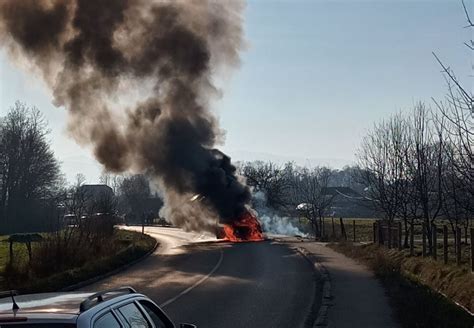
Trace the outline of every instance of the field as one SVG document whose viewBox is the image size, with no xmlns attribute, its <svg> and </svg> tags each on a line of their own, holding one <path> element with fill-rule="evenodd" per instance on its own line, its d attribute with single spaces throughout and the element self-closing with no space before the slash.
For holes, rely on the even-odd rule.
<svg viewBox="0 0 474 328">
<path fill-rule="evenodd" d="M 373 240 L 373 223 L 377 220 L 369 218 L 344 218 L 342 219 L 345 232 L 346 232 L 347 240 L 361 242 L 368 242 Z M 325 234 L 329 239 L 334 240 L 338 240 L 343 239 L 343 235 L 339 218 L 324 218 L 324 230 Z M 355 232 L 355 240 L 354 237 L 354 230 Z M 354 223 L 355 225 L 355 231 L 354 228 Z"/>
</svg>

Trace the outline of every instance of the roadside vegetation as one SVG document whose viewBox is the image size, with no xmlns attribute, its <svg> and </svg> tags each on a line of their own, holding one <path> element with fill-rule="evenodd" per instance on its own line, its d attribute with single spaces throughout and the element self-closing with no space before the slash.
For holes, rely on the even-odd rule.
<svg viewBox="0 0 474 328">
<path fill-rule="evenodd" d="M 401 252 L 370 244 L 356 246 L 349 242 L 342 242 L 335 244 L 328 244 L 331 248 L 368 266 L 380 280 L 385 288 L 396 313 L 398 319 L 403 327 L 472 327 L 474 323 L 474 317 L 452 302 L 450 299 L 460 304 L 472 312 L 474 311 L 474 277 L 467 266 L 458 267 L 453 265 L 447 266 L 428 258 L 410 257 L 405 251 Z"/>
<path fill-rule="evenodd" d="M 133 232 L 114 229 L 116 223 L 131 222 L 146 223 L 155 218 L 162 201 L 152 196 L 147 178 L 143 175 L 115 176 L 105 173 L 101 177 L 102 185 L 86 185 L 83 174 L 78 174 L 73 184 L 68 184 L 62 175 L 60 162 L 56 158 L 48 140 L 49 130 L 40 110 L 18 101 L 9 110 L 0 120 L 0 290 L 15 289 L 23 292 L 54 291 L 108 272 L 141 257 L 155 246 L 154 238 Z"/>
<path fill-rule="evenodd" d="M 55 291 L 107 273 L 121 267 L 142 257 L 154 248 L 156 240 L 149 236 L 136 232 L 117 229 L 113 229 L 110 233 L 105 234 L 100 237 L 96 236 L 92 238 L 79 239 L 79 234 L 74 234 L 70 239 L 70 243 L 64 244 L 65 231 L 42 234 L 43 240 L 32 244 L 32 257 L 30 261 L 25 245 L 14 243 L 13 259 L 10 259 L 8 237 L 3 237 L 0 246 L 0 289 L 5 290 L 15 289 L 24 292 L 38 292 Z"/>
<path fill-rule="evenodd" d="M 473 327 L 474 318 L 460 306 L 474 313 L 474 276 L 470 268 L 469 234 L 473 235 L 474 213 L 474 176 L 472 171 L 474 160 L 474 102 L 472 92 L 436 54 L 432 54 L 442 69 L 447 87 L 446 99 L 433 99 L 433 107 L 420 101 L 410 112 L 402 112 L 376 123 L 364 138 L 357 153 L 358 165 L 360 169 L 358 179 L 365 187 L 364 200 L 379 213 L 382 220 L 377 224 L 377 243 L 383 245 L 370 244 L 362 245 L 345 242 L 329 245 L 334 249 L 367 265 L 382 281 L 404 327 Z M 441 245 L 449 246 L 447 264 L 443 263 Z M 462 2 L 467 22 L 467 28 L 474 28 L 464 2 Z M 471 53 L 474 49 L 472 39 L 465 43 Z M 440 242 L 439 235 L 447 239 Z M 453 249 L 458 253 L 454 257 Z"/>
<path fill-rule="evenodd" d="M 458 251 L 469 243 L 468 239 L 469 231 L 473 229 L 474 213 L 474 177 L 473 173 L 474 155 L 474 99 L 471 91 L 441 59 L 438 55 L 433 53 L 433 60 L 437 61 L 443 73 L 447 89 L 445 99 L 433 99 L 432 105 L 422 102 L 417 103 L 410 111 L 398 113 L 376 123 L 363 139 L 356 155 L 361 169 L 359 179 L 365 186 L 367 203 L 379 212 L 382 219 L 377 234 L 379 242 L 390 247 L 394 245 L 392 238 L 403 231 L 404 239 L 396 242 L 405 248 L 416 246 L 416 234 L 421 235 L 419 239 L 426 239 L 426 244 L 423 248 L 426 255 L 436 258 L 439 245 L 438 235 L 448 238 L 448 230 Z M 462 1 L 468 29 L 474 28 L 465 3 Z M 474 51 L 472 39 L 465 43 L 469 52 Z"/>
<path fill-rule="evenodd" d="M 115 175 L 104 171 L 100 179 L 101 185 L 87 185 L 85 176 L 78 172 L 74 182 L 68 183 L 61 171 L 61 164 L 54 155 L 49 139 L 49 128 L 40 110 L 17 101 L 0 120 L 0 235 L 30 232 L 51 232 L 60 229 L 71 220 L 100 213 L 113 213 L 125 223 L 148 223 L 159 217 L 158 213 L 163 203 L 156 192 L 152 193 L 148 178 L 145 174 L 125 175 Z"/>
<path fill-rule="evenodd" d="M 326 234 L 324 241 L 335 242 L 346 241 L 356 243 L 353 245 L 358 245 L 357 243 L 365 244 L 374 242 L 374 223 L 381 221 L 383 219 L 365 218 L 324 218 L 324 230 Z M 469 241 L 470 237 L 470 231 L 462 228 L 461 233 L 460 247 L 461 253 L 460 260 L 460 264 L 467 268 L 469 267 L 471 254 Z M 413 256 L 422 256 L 422 224 L 415 224 L 413 233 L 414 239 Z M 447 245 L 448 254 L 447 259 L 449 264 L 456 264 L 456 235 L 448 228 L 448 247 Z M 437 262 L 442 262 L 444 253 L 442 234 L 438 228 L 437 241 Z M 410 255 L 409 245 L 402 245 L 405 238 L 405 233 L 402 228 L 401 240 L 403 252 L 406 256 Z M 437 223 L 439 227 L 446 225 L 450 226 L 450 220 L 440 220 Z M 341 219 L 343 223 L 341 227 Z"/>
</svg>

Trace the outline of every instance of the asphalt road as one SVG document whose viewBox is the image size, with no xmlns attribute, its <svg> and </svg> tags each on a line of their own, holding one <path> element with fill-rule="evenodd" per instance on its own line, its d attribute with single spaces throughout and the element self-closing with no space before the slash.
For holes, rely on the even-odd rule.
<svg viewBox="0 0 474 328">
<path fill-rule="evenodd" d="M 270 241 L 251 243 L 238 243 L 214 242 L 204 235 L 184 232 L 178 229 L 168 228 L 147 227 L 145 231 L 161 241 L 158 250 L 148 258 L 123 272 L 87 287 L 82 290 L 96 290 L 128 285 L 149 296 L 165 310 L 176 323 L 187 322 L 196 324 L 199 328 L 268 327 L 286 327 L 291 328 L 306 327 L 310 323 L 307 318 L 311 310 L 316 289 L 314 272 L 311 265 L 298 254 L 283 245 Z"/>
</svg>

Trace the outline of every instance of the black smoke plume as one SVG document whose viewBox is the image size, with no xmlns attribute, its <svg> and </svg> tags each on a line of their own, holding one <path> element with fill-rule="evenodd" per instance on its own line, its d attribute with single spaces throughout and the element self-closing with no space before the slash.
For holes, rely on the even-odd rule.
<svg viewBox="0 0 474 328">
<path fill-rule="evenodd" d="M 239 179 L 229 157 L 213 148 L 223 137 L 215 117 L 209 109 L 209 100 L 219 93 L 213 83 L 213 75 L 239 64 L 239 51 L 242 45 L 241 14 L 243 7 L 239 0 L 196 0 L 2 0 L 0 4 L 0 40 L 3 46 L 17 62 L 24 63 L 41 75 L 51 89 L 57 106 L 64 106 L 69 113 L 68 131 L 79 143 L 92 146 L 97 159 L 108 171 L 119 172 L 134 171 L 147 173 L 154 177 L 164 191 L 166 205 L 163 213 L 176 224 L 195 230 L 212 229 L 216 220 L 228 223 L 240 216 L 250 200 L 250 190 Z M 190 201 L 194 194 L 199 194 L 201 201 Z"/>
</svg>

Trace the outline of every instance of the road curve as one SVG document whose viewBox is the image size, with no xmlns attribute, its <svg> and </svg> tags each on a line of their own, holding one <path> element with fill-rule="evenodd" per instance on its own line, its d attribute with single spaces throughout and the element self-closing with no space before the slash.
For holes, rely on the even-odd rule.
<svg viewBox="0 0 474 328">
<path fill-rule="evenodd" d="M 147 227 L 146 232 L 160 241 L 160 246 L 155 253 L 143 261 L 125 271 L 82 289 L 95 290 L 117 287 L 123 285 L 131 285 L 141 292 L 146 294 L 163 307 L 175 322 L 189 322 L 197 324 L 199 328 L 276 327 L 298 328 L 308 326 L 306 319 L 311 310 L 316 288 L 313 269 L 302 257 L 285 246 L 269 241 L 253 243 L 237 243 L 211 242 L 206 235 L 184 232 L 178 229 L 170 228 Z"/>
</svg>

